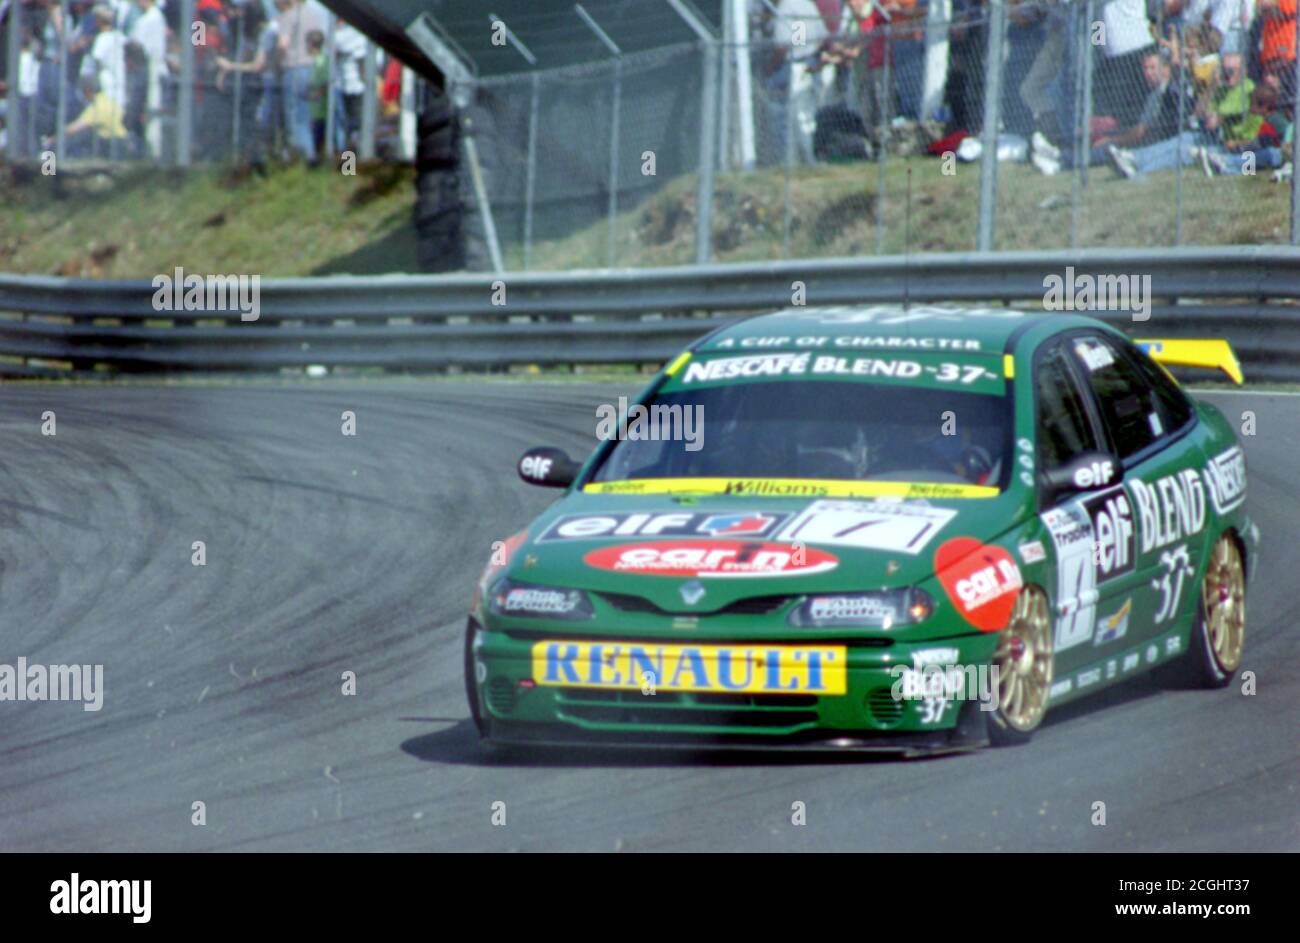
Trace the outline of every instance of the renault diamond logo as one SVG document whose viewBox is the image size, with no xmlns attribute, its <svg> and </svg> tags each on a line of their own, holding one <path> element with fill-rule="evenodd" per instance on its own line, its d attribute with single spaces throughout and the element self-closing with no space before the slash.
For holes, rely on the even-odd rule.
<svg viewBox="0 0 1300 943">
<path fill-rule="evenodd" d="M 686 604 L 693 605 L 699 602 L 704 596 L 706 592 L 704 585 L 698 581 L 691 581 L 684 584 L 680 587 L 680 592 L 682 597 Z"/>
</svg>

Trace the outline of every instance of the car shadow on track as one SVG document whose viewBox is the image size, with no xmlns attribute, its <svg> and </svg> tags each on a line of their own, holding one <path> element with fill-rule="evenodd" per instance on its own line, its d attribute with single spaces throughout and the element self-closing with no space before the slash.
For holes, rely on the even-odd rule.
<svg viewBox="0 0 1300 943">
<path fill-rule="evenodd" d="M 405 721 L 423 723 L 438 722 L 450 725 L 444 729 L 403 740 L 399 747 L 405 753 L 424 762 L 476 766 L 563 768 L 656 768 L 689 766 L 740 767 L 936 762 L 956 759 L 962 752 L 907 757 L 894 753 L 825 749 L 751 749 L 639 745 L 616 747 L 604 745 L 506 745 L 482 747 L 471 719 L 405 717 Z M 1092 697 L 1063 706 L 1048 715 L 1043 729 L 1068 724 L 1097 712 L 1115 708 L 1160 694 L 1166 690 L 1145 675 L 1105 690 Z M 1032 743 L 1020 749 L 1033 749 Z"/>
<path fill-rule="evenodd" d="M 825 750 L 796 750 L 690 747 L 637 744 L 625 746 L 591 745 L 503 745 L 481 746 L 472 722 L 466 718 L 446 729 L 410 738 L 401 744 L 402 752 L 426 762 L 477 766 L 562 768 L 583 767 L 632 768 L 702 766 L 726 767 L 897 762 L 901 758 L 896 754 Z"/>
</svg>

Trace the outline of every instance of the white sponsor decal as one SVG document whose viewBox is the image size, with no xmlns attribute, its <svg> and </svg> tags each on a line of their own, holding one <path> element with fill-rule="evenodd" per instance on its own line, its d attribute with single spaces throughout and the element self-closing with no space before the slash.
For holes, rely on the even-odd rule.
<svg viewBox="0 0 1300 943">
<path fill-rule="evenodd" d="M 1244 454 L 1239 447 L 1234 447 L 1212 458 L 1207 464 L 1205 470 L 1205 479 L 1216 513 L 1223 515 L 1235 510 L 1244 501 L 1246 494 L 1246 474 Z"/>
<path fill-rule="evenodd" d="M 775 376 L 806 373 L 810 354 L 804 353 L 780 353 L 713 359 L 715 360 L 689 362 L 682 380 L 683 384 L 718 381 L 760 376 Z"/>
<path fill-rule="evenodd" d="M 821 500 L 813 503 L 788 524 L 777 536 L 778 541 L 800 542 L 881 550 L 915 555 L 921 551 L 956 514 L 956 510 L 934 507 L 921 503 L 880 500 L 870 501 Z"/>
<path fill-rule="evenodd" d="M 1079 688 L 1086 687 L 1098 682 L 1101 677 L 1101 668 L 1094 668 L 1080 673 L 1077 677 L 1077 683 Z"/>
<path fill-rule="evenodd" d="M 1133 570 L 1133 512 L 1123 488 L 1117 488 L 1104 494 L 1081 498 L 1085 510 L 1092 525 L 1092 558 L 1097 567 L 1097 582 L 1104 583 Z"/>
<path fill-rule="evenodd" d="M 1057 604 L 1059 615 L 1055 635 L 1055 651 L 1059 652 L 1088 641 L 1092 638 L 1094 630 L 1095 604 L 1098 598 L 1093 548 L 1091 520 L 1079 502 L 1075 501 L 1043 512 L 1041 519 L 1050 533 L 1056 552 L 1058 581 Z"/>
<path fill-rule="evenodd" d="M 1140 665 L 1141 657 L 1139 653 L 1134 652 L 1124 656 L 1122 668 L 1126 673 L 1135 669 Z"/>
<path fill-rule="evenodd" d="M 889 360 L 867 357 L 859 357 L 853 358 L 825 355 L 815 358 L 810 372 L 817 375 L 880 376 L 908 379 L 921 375 L 922 369 L 920 362 L 907 360 Z M 982 373 L 982 368 L 974 368 Z"/>
<path fill-rule="evenodd" d="M 673 537 L 686 536 L 747 538 L 764 536 L 789 515 L 782 512 L 737 511 L 733 512 L 642 512 L 566 516 L 559 519 L 544 532 L 539 541 L 635 536 L 656 536 Z"/>
<path fill-rule="evenodd" d="M 1160 562 L 1164 569 L 1163 575 L 1151 581 L 1151 587 L 1161 593 L 1160 605 L 1153 621 L 1159 624 L 1172 617 L 1177 611 L 1185 579 L 1193 571 L 1187 546 L 1184 544 L 1175 549 L 1163 551 L 1160 556 Z"/>
<path fill-rule="evenodd" d="M 729 337 L 720 339 L 716 344 L 708 345 L 707 349 L 754 348 L 783 348 L 792 346 L 803 348 L 823 348 L 827 347 L 865 349 L 946 350 L 979 351 L 982 345 L 978 339 L 924 336 L 848 335 L 835 336 L 822 334 L 798 335 L 782 335 L 763 335 L 735 338 Z"/>
<path fill-rule="evenodd" d="M 1165 650 L 1166 654 L 1176 654 L 1180 649 L 1180 638 L 1176 636 L 1167 637 L 1165 644 Z"/>
<path fill-rule="evenodd" d="M 1013 561 L 1009 559 L 1001 559 L 992 565 L 975 572 L 968 578 L 957 581 L 954 588 L 957 595 L 964 605 L 963 613 L 969 613 L 1009 593 L 1016 593 L 1022 587 L 1022 579 L 1018 570 Z"/>
<path fill-rule="evenodd" d="M 525 456 L 520 463 L 520 470 L 525 476 L 538 480 L 544 480 L 550 472 L 553 464 L 553 459 L 541 456 Z"/>
<path fill-rule="evenodd" d="M 1075 351 L 1082 363 L 1087 367 L 1090 372 L 1110 366 L 1114 363 L 1113 355 L 1105 345 L 1084 340 L 1077 342 L 1074 346 Z"/>
<path fill-rule="evenodd" d="M 577 594 L 566 591 L 533 588 L 517 587 L 510 590 L 501 606 L 506 611 L 542 612 L 557 614 L 565 614 L 575 609 L 578 603 Z"/>
<path fill-rule="evenodd" d="M 833 306 L 805 309 L 788 316 L 824 324 L 852 324 L 865 323 L 898 324 L 934 320 L 959 322 L 967 318 L 984 317 L 1003 319 L 1017 319 L 1023 317 L 1022 312 L 1013 309 L 946 306 L 914 305 L 906 309 L 896 305 L 882 305 L 865 307 Z"/>
<path fill-rule="evenodd" d="M 1177 473 L 1162 477 L 1149 485 L 1135 477 L 1131 483 L 1140 521 L 1141 539 L 1141 552 L 1145 554 L 1196 534 L 1204 527 L 1206 513 L 1205 492 L 1199 472 L 1195 469 L 1185 469 Z"/>
<path fill-rule="evenodd" d="M 1070 692 L 1072 688 L 1072 684 L 1071 680 L 1067 679 L 1053 683 L 1049 693 L 1049 698 L 1056 698 Z"/>
<path fill-rule="evenodd" d="M 951 647 L 938 647 L 934 648 L 915 650 L 912 654 L 914 666 L 920 668 L 929 665 L 946 665 L 955 663 L 960 657 L 959 649 Z"/>
<path fill-rule="evenodd" d="M 1027 564 L 1037 563 L 1043 561 L 1046 557 L 1045 549 L 1040 541 L 1035 540 L 1031 542 L 1020 544 L 1018 548 L 1019 553 L 1023 562 Z"/>
<path fill-rule="evenodd" d="M 863 596 L 826 596 L 810 599 L 808 612 L 811 619 L 819 621 L 842 619 L 855 619 L 870 620 L 890 624 L 897 618 L 897 612 L 894 606 L 875 598 Z"/>
<path fill-rule="evenodd" d="M 1077 469 L 1073 477 L 1075 486 L 1080 489 L 1091 489 L 1105 486 L 1110 483 L 1114 476 L 1114 470 L 1113 463 L 1108 460 L 1094 462 L 1087 466 Z"/>
</svg>

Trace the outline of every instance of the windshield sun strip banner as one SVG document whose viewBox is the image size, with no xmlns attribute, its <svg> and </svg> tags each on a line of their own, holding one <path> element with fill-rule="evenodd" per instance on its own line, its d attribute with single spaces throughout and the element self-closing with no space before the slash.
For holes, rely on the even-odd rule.
<svg viewBox="0 0 1300 943">
<path fill-rule="evenodd" d="M 683 364 L 674 364 L 674 369 L 667 377 L 662 392 L 676 392 L 715 385 L 780 380 L 816 380 L 874 382 L 934 389 L 952 389 L 999 395 L 1005 394 L 1004 367 L 992 356 L 883 352 L 859 353 L 808 351 L 779 351 L 693 357 Z"/>
<path fill-rule="evenodd" d="M 696 478 L 637 479 L 587 483 L 582 490 L 587 493 L 606 494 L 719 494 L 732 496 L 817 498 L 842 497 L 956 498 L 992 498 L 1001 492 L 995 487 L 955 483 L 927 482 L 867 481 L 777 478 Z"/>
</svg>

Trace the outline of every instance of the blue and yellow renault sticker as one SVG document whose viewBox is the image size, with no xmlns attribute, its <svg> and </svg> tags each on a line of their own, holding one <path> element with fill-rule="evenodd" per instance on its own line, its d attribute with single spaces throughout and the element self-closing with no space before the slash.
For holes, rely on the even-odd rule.
<svg viewBox="0 0 1300 943">
<path fill-rule="evenodd" d="M 680 692 L 842 695 L 847 692 L 846 647 L 841 645 L 792 645 L 770 644 L 724 645 L 573 641 L 543 639 L 532 646 L 532 681 L 543 686 L 638 690 L 676 691 Z"/>
</svg>

